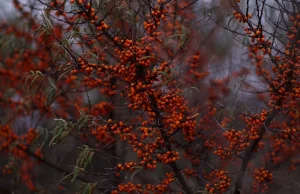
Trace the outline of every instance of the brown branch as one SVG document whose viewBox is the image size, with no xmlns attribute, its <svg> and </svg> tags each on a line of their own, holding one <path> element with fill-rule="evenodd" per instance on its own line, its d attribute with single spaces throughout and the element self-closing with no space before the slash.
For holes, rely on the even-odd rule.
<svg viewBox="0 0 300 194">
<path fill-rule="evenodd" d="M 234 194 L 240 194 L 241 192 L 242 184 L 244 175 L 247 169 L 248 163 L 250 162 L 251 158 L 252 155 L 259 142 L 260 142 L 266 130 L 272 121 L 275 117 L 278 112 L 278 110 L 273 109 L 268 115 L 267 119 L 266 120 L 262 126 L 261 126 L 259 134 L 259 138 L 252 141 L 250 145 L 243 155 L 243 157 L 240 171 L 237 177 L 237 182 L 236 180 Z"/>
<path fill-rule="evenodd" d="M 273 120 L 280 111 L 280 109 L 276 109 L 277 106 L 281 107 L 283 104 L 284 97 L 283 97 L 279 99 L 278 100 L 271 111 L 268 115 L 265 121 L 261 126 L 259 132 L 259 138 L 252 141 L 250 145 L 245 152 L 244 152 L 240 171 L 237 177 L 235 185 L 234 194 L 240 194 L 242 186 L 243 180 L 244 175 L 247 169 L 248 163 L 250 162 L 251 158 L 252 155 L 258 144 L 261 140 L 264 135 L 265 132 Z M 293 70 L 294 69 L 290 70 L 287 77 L 291 79 L 285 83 L 284 88 L 286 92 L 290 91 L 292 88 L 290 81 L 293 77 L 292 74 L 293 74 Z"/>
<path fill-rule="evenodd" d="M 166 144 L 166 146 L 167 150 L 171 152 L 172 151 L 172 147 L 169 141 L 169 137 L 168 136 L 163 129 L 163 125 L 161 116 L 156 103 L 154 96 L 151 95 L 150 98 L 152 106 L 156 116 L 156 125 L 159 127 L 160 131 L 162 134 L 163 139 Z M 186 193 L 187 194 L 191 194 L 192 192 L 179 168 L 176 163 L 177 162 L 173 162 L 169 164 L 173 171 L 174 171 L 175 175 L 182 187 L 182 188 Z"/>
</svg>

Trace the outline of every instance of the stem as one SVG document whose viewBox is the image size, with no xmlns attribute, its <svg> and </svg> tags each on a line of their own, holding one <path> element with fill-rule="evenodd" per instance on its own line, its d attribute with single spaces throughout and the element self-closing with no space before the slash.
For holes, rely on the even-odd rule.
<svg viewBox="0 0 300 194">
<path fill-rule="evenodd" d="M 246 151 L 245 152 L 242 161 L 240 172 L 237 177 L 236 183 L 235 185 L 234 194 L 240 194 L 241 192 L 242 185 L 245 172 L 246 172 L 248 164 L 250 161 L 253 153 L 258 144 L 261 140 L 264 135 L 265 132 L 277 114 L 280 110 L 277 110 L 276 108 L 277 106 L 282 107 L 283 102 L 284 98 L 280 98 L 275 105 L 274 105 L 272 110 L 268 115 L 265 121 L 261 127 L 260 126 L 259 134 L 259 138 L 252 141 L 250 145 Z M 286 92 L 290 91 L 292 86 L 288 83 L 290 82 L 286 82 L 286 84 L 284 87 L 284 88 Z M 293 72 L 294 71 L 290 70 L 287 77 L 289 77 L 291 80 L 292 78 Z"/>
<path fill-rule="evenodd" d="M 166 146 L 167 150 L 171 152 L 172 151 L 172 147 L 169 141 L 169 138 L 163 129 L 163 125 L 161 116 L 156 103 L 154 96 L 151 95 L 150 98 L 152 105 L 152 107 L 155 113 L 156 117 L 156 125 L 159 127 L 160 131 L 162 134 L 163 139 L 166 144 Z M 192 193 L 190 188 L 187 183 L 185 179 L 177 165 L 176 162 L 173 162 L 169 164 L 173 171 L 174 171 L 175 175 L 182 187 L 182 189 L 186 192 L 184 193 L 190 194 Z"/>
<path fill-rule="evenodd" d="M 252 155 L 259 142 L 260 142 L 266 130 L 272 121 L 275 117 L 278 111 L 274 109 L 269 114 L 263 126 L 261 126 L 259 134 L 259 138 L 252 141 L 249 147 L 245 152 L 243 157 L 240 171 L 237 177 L 237 180 L 235 186 L 234 194 L 240 194 L 241 192 L 241 191 L 244 175 L 247 169 L 248 163 L 250 162 L 251 158 Z"/>
</svg>

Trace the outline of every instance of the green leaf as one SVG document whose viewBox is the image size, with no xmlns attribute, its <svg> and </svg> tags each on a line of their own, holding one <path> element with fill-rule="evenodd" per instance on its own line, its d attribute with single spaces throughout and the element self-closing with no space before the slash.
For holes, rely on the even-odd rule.
<svg viewBox="0 0 300 194">
<path fill-rule="evenodd" d="M 131 168 L 137 168 L 139 169 L 132 173 L 132 174 L 130 178 L 130 181 L 133 182 L 133 179 L 136 174 L 142 170 L 143 170 L 143 167 L 139 166 L 135 166 Z"/>
<path fill-rule="evenodd" d="M 163 74 L 165 77 L 170 78 L 171 76 L 170 75 L 163 71 L 158 71 L 158 74 Z"/>
<path fill-rule="evenodd" d="M 48 129 L 39 127 L 37 127 L 38 132 L 39 131 L 37 136 L 36 139 L 37 140 L 41 137 L 43 137 L 43 139 L 42 143 L 40 147 L 43 147 L 46 142 L 47 141 L 49 137 L 49 133 Z"/>
<path fill-rule="evenodd" d="M 56 90 L 57 90 L 56 83 L 55 84 L 56 81 L 50 76 L 48 76 L 48 79 L 51 86 Z"/>
<path fill-rule="evenodd" d="M 53 29 L 53 26 L 51 22 L 48 17 L 44 14 L 41 16 L 43 17 L 45 21 L 47 26 L 46 26 L 49 30 L 50 28 Z"/>
<path fill-rule="evenodd" d="M 54 88 L 50 88 L 49 91 L 48 93 L 47 91 L 46 104 L 47 107 L 51 105 L 55 99 L 56 97 L 56 90 Z"/>
<path fill-rule="evenodd" d="M 84 183 L 83 190 L 82 194 L 83 193 L 84 194 L 93 194 L 95 188 L 97 184 L 98 183 Z"/>
<path fill-rule="evenodd" d="M 65 139 L 69 134 L 72 128 L 72 124 L 62 119 L 55 119 L 58 121 L 58 125 L 56 126 L 52 132 L 53 136 L 49 144 L 49 146 L 59 143 L 64 142 Z"/>
<path fill-rule="evenodd" d="M 81 168 L 86 169 L 86 168 L 92 161 L 92 160 L 94 153 L 93 149 L 92 149 L 86 145 L 83 146 L 78 148 L 81 150 L 83 150 L 79 153 L 76 163 L 76 165 Z"/>
<path fill-rule="evenodd" d="M 70 70 L 67 70 L 64 72 L 59 76 L 57 81 L 59 81 L 63 76 L 67 74 Z"/>
<path fill-rule="evenodd" d="M 31 88 L 35 82 L 36 79 L 40 77 L 39 75 L 35 75 L 28 88 L 28 90 L 31 89 Z"/>
</svg>

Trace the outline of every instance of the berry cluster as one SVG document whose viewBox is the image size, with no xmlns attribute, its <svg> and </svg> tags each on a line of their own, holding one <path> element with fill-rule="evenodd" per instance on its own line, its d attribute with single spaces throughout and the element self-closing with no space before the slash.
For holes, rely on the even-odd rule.
<svg viewBox="0 0 300 194">
<path fill-rule="evenodd" d="M 215 154 L 221 158 L 221 159 L 225 160 L 230 158 L 231 156 L 232 158 L 232 152 L 231 150 L 227 148 L 223 148 L 222 146 L 219 146 L 217 150 L 214 151 L 214 155 Z"/>
<path fill-rule="evenodd" d="M 267 170 L 263 168 L 258 168 L 260 169 L 255 169 L 252 176 L 253 176 L 254 181 L 252 186 L 255 193 L 256 192 L 265 192 L 268 188 L 267 183 L 268 183 L 272 182 L 273 178 L 272 172 L 271 174 L 268 170 Z"/>
<path fill-rule="evenodd" d="M 161 24 L 161 20 L 165 20 L 165 15 L 167 12 L 167 10 L 163 8 L 165 7 L 163 6 L 155 6 L 151 12 L 150 15 L 151 15 L 151 19 L 148 19 L 150 20 L 144 22 L 144 27 L 147 31 L 149 35 L 153 37 L 157 37 L 162 33 L 157 31 L 157 27 Z M 164 1 L 162 0 L 158 0 L 158 4 L 161 5 L 165 4 L 164 3 Z"/>
<path fill-rule="evenodd" d="M 204 68 L 203 66 L 205 61 L 204 56 L 200 55 L 200 53 L 198 52 L 189 59 L 187 61 L 188 66 L 186 75 L 185 80 L 188 83 L 195 83 L 199 82 L 199 80 L 206 78 L 209 74 L 209 72 L 202 69 Z"/>
<path fill-rule="evenodd" d="M 245 150 L 250 144 L 247 138 L 247 136 L 245 136 L 246 132 L 245 130 L 241 131 L 237 131 L 233 129 L 225 131 L 223 135 L 224 135 L 230 144 L 230 149 L 234 150 L 241 151 Z"/>
<path fill-rule="evenodd" d="M 193 177 L 197 176 L 197 174 L 196 170 L 195 170 L 191 168 L 185 168 L 183 169 L 183 173 L 184 173 L 186 177 Z"/>
<path fill-rule="evenodd" d="M 168 151 L 162 155 L 160 154 L 157 155 L 157 158 L 161 161 L 166 164 L 174 162 L 179 159 L 179 154 L 178 152 L 173 150 L 174 151 Z"/>
<path fill-rule="evenodd" d="M 162 180 L 160 184 L 156 185 L 154 185 L 148 184 L 144 186 L 141 184 L 135 184 L 131 182 L 125 183 L 118 185 L 118 189 L 111 192 L 111 194 L 128 193 L 137 193 L 135 192 L 146 194 L 154 193 L 155 194 L 167 193 L 169 189 L 169 185 L 175 180 L 174 175 L 173 173 L 166 173 L 166 178 Z"/>
<path fill-rule="evenodd" d="M 92 115 L 96 116 L 101 115 L 101 116 L 106 115 L 107 115 L 111 112 L 113 108 L 111 104 L 112 103 L 106 102 L 101 102 L 95 105 L 94 106 L 92 110 Z"/>
<path fill-rule="evenodd" d="M 236 10 L 234 10 L 233 13 L 234 17 L 238 20 L 238 22 L 246 23 L 248 20 L 252 18 L 252 14 L 248 14 L 247 16 L 244 15 L 240 12 Z M 235 0 L 238 2 L 239 2 L 239 0 Z"/>
<path fill-rule="evenodd" d="M 289 169 L 291 171 L 295 171 L 296 169 L 300 164 L 300 159 L 293 159 L 291 162 Z"/>
<path fill-rule="evenodd" d="M 131 63 L 135 63 L 140 66 L 148 67 L 150 66 L 152 61 L 154 61 L 155 57 L 152 53 L 153 51 L 151 47 L 150 46 L 146 44 L 146 47 L 145 45 L 147 38 L 147 37 L 142 38 L 139 42 L 135 42 L 129 39 L 124 40 L 116 36 L 114 39 L 115 43 L 122 45 L 122 49 L 118 48 L 115 49 L 115 52 L 119 55 L 121 64 L 125 65 L 124 66 L 120 68 L 116 67 L 113 68 L 114 71 L 121 74 L 122 71 L 125 71 L 125 68 L 126 64 Z"/>
<path fill-rule="evenodd" d="M 37 136 L 37 131 L 33 129 L 29 129 L 27 133 L 21 136 L 17 136 L 8 125 L 4 126 L 0 126 L 0 150 L 13 155 L 15 157 L 21 161 L 22 165 L 20 169 L 21 178 L 22 180 L 27 186 L 30 190 L 34 190 L 36 189 L 32 181 L 31 176 L 31 171 L 34 166 L 34 162 L 31 160 L 29 155 L 28 154 L 28 150 L 30 153 L 29 147 Z M 2 170 L 3 173 L 11 174 L 13 171 L 14 162 L 10 162 L 9 164 L 5 165 L 3 169 Z M 38 157 L 42 157 L 40 150 L 37 150 L 34 154 Z"/>
<path fill-rule="evenodd" d="M 215 170 L 211 173 L 210 173 L 209 177 L 216 178 L 219 180 L 213 184 L 206 184 L 206 189 L 208 192 L 209 193 L 222 193 L 226 192 L 229 188 L 231 183 L 231 180 L 228 175 L 228 172 Z"/>
</svg>

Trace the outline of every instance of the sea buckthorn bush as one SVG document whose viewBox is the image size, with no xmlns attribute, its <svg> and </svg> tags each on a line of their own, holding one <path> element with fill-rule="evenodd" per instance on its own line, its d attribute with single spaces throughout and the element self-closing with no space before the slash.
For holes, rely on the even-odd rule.
<svg viewBox="0 0 300 194">
<path fill-rule="evenodd" d="M 299 193 L 300 103 L 300 4 L 296 0 L 284 1 L 259 0 L 255 1 L 225 0 L 204 1 L 188 0 L 44 0 L 29 1 L 12 0 L 6 14 L 2 14 L 0 24 L 0 166 L 1 170 L 0 193 L 138 193 L 180 193 L 184 194 L 205 193 L 295 193 Z"/>
</svg>

